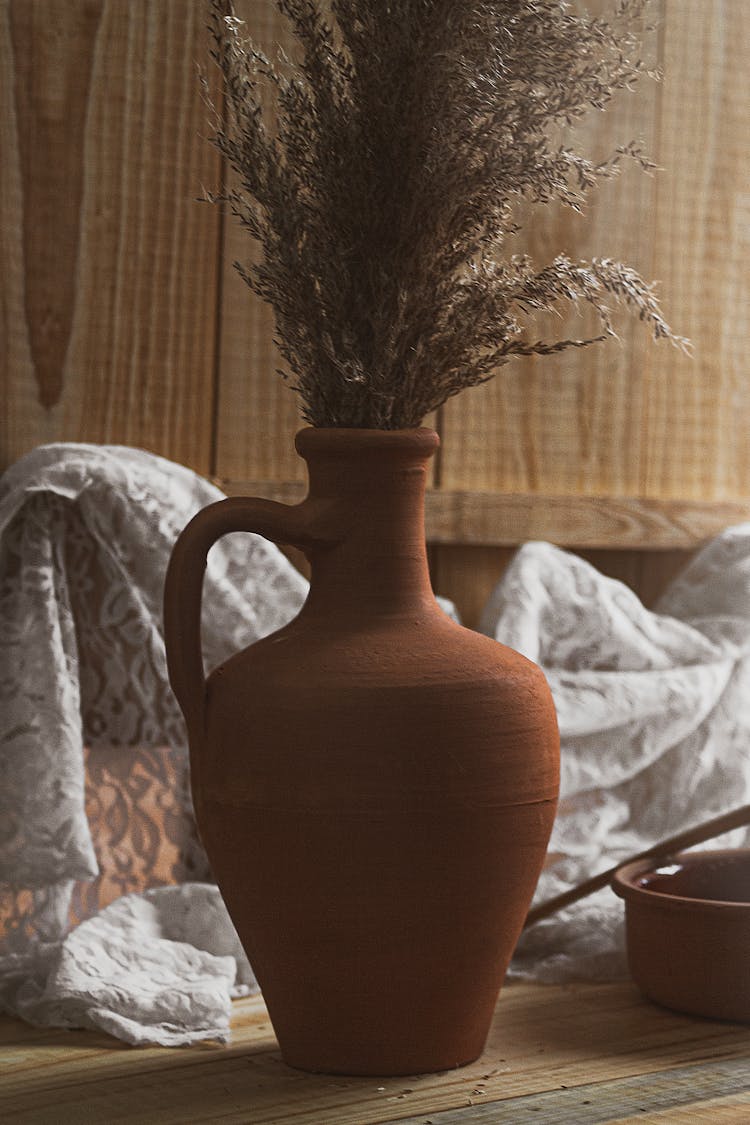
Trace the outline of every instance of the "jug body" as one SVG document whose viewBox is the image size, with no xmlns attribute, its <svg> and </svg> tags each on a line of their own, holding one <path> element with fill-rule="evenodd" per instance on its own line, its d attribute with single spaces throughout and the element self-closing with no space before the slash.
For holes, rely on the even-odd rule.
<svg viewBox="0 0 750 1125">
<path fill-rule="evenodd" d="M 305 431 L 297 438 L 310 469 L 309 507 L 292 518 L 297 543 L 310 555 L 312 574 L 309 598 L 295 621 L 229 659 L 207 677 L 199 708 L 189 720 L 192 782 L 198 826 L 221 891 L 260 984 L 286 1062 L 304 1069 L 349 1074 L 409 1074 L 453 1068 L 477 1058 L 484 1046 L 498 994 L 540 873 L 555 813 L 559 778 L 559 744 L 554 706 L 543 672 L 523 656 L 448 619 L 429 589 L 422 511 L 427 459 L 437 441 L 430 431 Z"/>
</svg>

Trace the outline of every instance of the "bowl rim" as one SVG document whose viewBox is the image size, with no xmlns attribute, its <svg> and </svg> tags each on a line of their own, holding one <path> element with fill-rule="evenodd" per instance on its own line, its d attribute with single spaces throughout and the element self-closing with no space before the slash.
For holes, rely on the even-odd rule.
<svg viewBox="0 0 750 1125">
<path fill-rule="evenodd" d="M 675 862 L 698 864 L 734 859 L 745 855 L 750 866 L 750 848 L 728 848 L 702 851 L 686 850 L 659 857 L 650 857 L 627 862 L 617 869 L 611 881 L 612 891 L 625 901 L 642 904 L 649 903 L 680 909 L 689 908 L 722 912 L 731 911 L 735 913 L 750 914 L 750 903 L 719 899 L 711 899 L 661 892 L 652 888 L 636 885 L 634 880 L 651 871 L 655 874 L 661 868 Z"/>
</svg>

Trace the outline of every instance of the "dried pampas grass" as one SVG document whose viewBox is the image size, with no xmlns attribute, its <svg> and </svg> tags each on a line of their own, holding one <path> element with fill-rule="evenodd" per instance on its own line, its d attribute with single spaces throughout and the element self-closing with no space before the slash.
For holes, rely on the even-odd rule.
<svg viewBox="0 0 750 1125">
<path fill-rule="evenodd" d="M 289 367 L 306 422 L 315 426 L 393 429 L 414 426 L 453 394 L 489 379 L 515 355 L 546 354 L 590 344 L 614 334 L 610 302 L 631 307 L 656 336 L 686 345 L 666 324 L 652 289 L 633 269 L 605 258 L 576 263 L 561 255 L 539 270 L 527 256 L 507 254 L 506 242 L 517 230 L 517 204 L 560 202 L 578 210 L 592 185 L 616 173 L 625 157 L 652 167 L 635 145 L 622 146 L 604 163 L 594 163 L 570 147 L 552 143 L 551 135 L 649 73 L 638 56 L 638 27 L 649 0 L 620 0 L 608 22 L 575 12 L 562 0 L 276 0 L 295 36 L 299 57 L 270 60 L 246 35 L 228 0 L 211 0 L 212 54 L 224 77 L 226 117 L 214 109 L 214 143 L 237 175 L 237 184 L 209 197 L 227 204 L 262 250 L 257 262 L 236 267 L 251 289 L 274 308 L 280 350 Z M 558 308 L 561 302 L 592 306 L 600 323 L 599 333 L 584 339 L 533 339 L 524 324 L 537 312 Z"/>
</svg>

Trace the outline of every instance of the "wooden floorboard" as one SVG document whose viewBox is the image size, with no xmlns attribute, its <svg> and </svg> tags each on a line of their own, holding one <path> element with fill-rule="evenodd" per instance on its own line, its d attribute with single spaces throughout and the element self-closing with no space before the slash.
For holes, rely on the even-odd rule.
<svg viewBox="0 0 750 1125">
<path fill-rule="evenodd" d="M 431 1125 L 492 1125 L 496 1123 L 560 1125 L 575 1122 L 579 1125 L 597 1125 L 637 1119 L 645 1114 L 650 1121 L 655 1114 L 660 1117 L 677 1109 L 695 1109 L 697 1103 L 707 1109 L 717 1109 L 734 1101 L 734 1110 L 738 1109 L 738 1099 L 744 1100 L 750 1117 L 750 1062 L 746 1059 L 728 1059 L 613 1080 L 590 1083 L 483 1103 L 477 1095 L 485 1096 L 483 1090 L 476 1091 L 471 1106 L 430 1115 Z M 425 1116 L 421 1114 L 400 1120 L 399 1125 L 425 1125 Z M 715 1096 L 704 1100 L 706 1092 Z"/>
<path fill-rule="evenodd" d="M 235 1003 L 232 1043 L 225 1047 L 204 1045 L 186 1049 L 130 1049 L 100 1034 L 35 1029 L 12 1019 L 0 1020 L 0 1120 L 31 1125 L 89 1125 L 120 1122 L 157 1125 L 210 1122 L 262 1125 L 464 1125 L 535 1121 L 547 1124 L 640 1120 L 750 1121 L 750 1027 L 682 1016 L 651 1005 L 627 982 L 602 985 L 549 986 L 514 984 L 504 988 L 485 1053 L 476 1063 L 459 1070 L 410 1078 L 352 1078 L 305 1074 L 283 1064 L 262 1000 L 255 998 Z"/>
</svg>

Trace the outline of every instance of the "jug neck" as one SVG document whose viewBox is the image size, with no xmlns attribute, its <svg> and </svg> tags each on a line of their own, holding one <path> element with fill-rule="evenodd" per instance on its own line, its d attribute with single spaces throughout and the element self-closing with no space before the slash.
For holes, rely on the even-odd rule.
<svg viewBox="0 0 750 1125">
<path fill-rule="evenodd" d="M 298 433 L 295 446 L 307 463 L 309 476 L 308 501 L 326 512 L 326 538 L 307 552 L 311 565 L 310 589 L 304 615 L 332 612 L 362 621 L 368 617 L 425 613 L 436 608 L 428 571 L 424 532 L 424 499 L 429 461 L 439 444 L 438 434 L 425 428 L 393 431 L 309 428 Z"/>
</svg>

